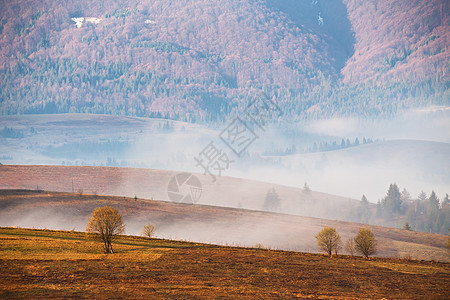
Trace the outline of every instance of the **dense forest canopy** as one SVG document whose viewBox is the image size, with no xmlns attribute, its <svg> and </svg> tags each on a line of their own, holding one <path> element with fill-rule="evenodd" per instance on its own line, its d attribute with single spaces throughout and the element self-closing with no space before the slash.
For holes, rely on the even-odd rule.
<svg viewBox="0 0 450 300">
<path fill-rule="evenodd" d="M 213 1 L 192 0 L 174 1 L 23 1 L 4 1 L 0 15 L 0 114 L 56 113 L 75 112 L 161 117 L 190 121 L 224 120 L 244 107 L 252 97 L 263 91 L 275 99 L 284 112 L 283 118 L 296 119 L 356 115 L 364 117 L 390 117 L 400 110 L 417 107 L 449 104 L 448 79 L 449 2 L 444 0 L 365 1 L 361 0 L 323 1 L 295 1 L 291 0 Z"/>
</svg>

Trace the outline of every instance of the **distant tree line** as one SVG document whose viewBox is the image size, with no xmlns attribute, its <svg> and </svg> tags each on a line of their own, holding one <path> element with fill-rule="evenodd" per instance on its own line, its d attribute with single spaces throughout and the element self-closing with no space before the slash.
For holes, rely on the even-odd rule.
<svg viewBox="0 0 450 300">
<path fill-rule="evenodd" d="M 329 141 L 319 143 L 315 142 L 310 146 L 308 146 L 302 149 L 297 147 L 293 145 L 283 148 L 268 150 L 264 151 L 262 155 L 277 155 L 275 156 L 289 155 L 297 153 L 305 153 L 324 152 L 338 150 L 357 146 L 366 144 L 370 144 L 374 142 L 372 138 L 363 137 L 361 141 L 357 137 L 352 143 L 349 138 L 345 138 L 347 139 L 342 138 L 340 143 L 336 141 L 328 142 Z M 377 138 L 375 142 L 379 141 Z"/>
<path fill-rule="evenodd" d="M 6 126 L 3 126 L 5 127 L 1 130 L 0 131 L 0 136 L 4 138 L 23 138 L 24 136 L 24 135 L 23 131 L 10 128 Z"/>
<path fill-rule="evenodd" d="M 405 188 L 401 193 L 396 183 L 392 183 L 389 187 L 385 197 L 379 201 L 376 205 L 370 203 L 365 195 L 363 195 L 358 206 L 350 202 L 344 211 L 348 212 L 340 219 L 354 222 L 400 228 L 407 230 L 412 230 L 431 233 L 448 234 L 450 230 L 450 200 L 447 193 L 441 201 L 433 190 L 428 197 L 423 190 L 414 200 Z M 275 189 L 275 187 L 267 191 L 263 204 L 262 209 L 268 211 L 279 212 L 282 207 L 282 202 Z M 306 196 L 311 193 L 311 190 L 305 181 L 303 188 L 303 195 Z"/>
<path fill-rule="evenodd" d="M 450 227 L 450 199 L 447 193 L 441 201 L 433 190 L 429 195 L 422 191 L 416 198 L 412 198 L 409 192 L 405 188 L 401 193 L 397 184 L 393 183 L 389 187 L 385 197 L 378 201 L 375 209 L 369 203 L 365 195 L 362 196 L 359 207 L 353 209 L 348 217 L 349 220 L 363 223 L 390 226 L 411 230 L 444 234 L 448 234 Z"/>
<path fill-rule="evenodd" d="M 312 152 L 321 152 L 332 151 L 342 149 L 359 146 L 359 145 L 364 144 L 370 144 L 374 142 L 371 138 L 367 138 L 367 140 L 364 136 L 361 142 L 357 137 L 352 143 L 347 137 L 346 139 L 342 138 L 341 142 L 339 143 L 335 141 L 331 142 L 321 142 L 318 144 L 315 142 L 312 146 L 308 147 L 304 150 L 305 153 Z M 376 143 L 379 140 L 375 140 Z"/>
</svg>

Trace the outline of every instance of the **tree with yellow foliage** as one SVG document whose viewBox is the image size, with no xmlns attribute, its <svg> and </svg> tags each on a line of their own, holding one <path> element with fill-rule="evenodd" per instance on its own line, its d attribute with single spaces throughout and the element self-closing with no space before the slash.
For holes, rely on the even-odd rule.
<svg viewBox="0 0 450 300">
<path fill-rule="evenodd" d="M 319 250 L 325 251 L 326 252 L 331 256 L 333 251 L 337 254 L 338 251 L 341 247 L 342 242 L 340 236 L 334 227 L 324 227 L 321 232 L 320 232 L 315 236 Z"/>
<path fill-rule="evenodd" d="M 123 233 L 125 226 L 121 215 L 117 209 L 110 207 L 106 206 L 97 208 L 93 212 L 91 218 L 88 223 L 86 228 L 86 232 L 96 234 L 100 237 L 104 244 L 105 254 L 113 253 L 112 242 L 115 238 L 115 236 Z"/>
</svg>

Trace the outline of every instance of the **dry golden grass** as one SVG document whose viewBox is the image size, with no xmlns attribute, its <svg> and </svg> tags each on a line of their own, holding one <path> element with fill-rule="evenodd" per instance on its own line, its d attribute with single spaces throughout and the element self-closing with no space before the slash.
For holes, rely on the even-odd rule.
<svg viewBox="0 0 450 300">
<path fill-rule="evenodd" d="M 365 260 L 359 257 L 338 256 L 330 258 L 323 255 L 259 249 L 224 247 L 201 244 L 127 236 L 120 236 L 114 245 L 116 254 L 103 255 L 101 243 L 86 238 L 86 234 L 78 232 L 0 228 L 0 298 L 65 298 L 69 297 L 86 298 L 149 298 L 173 299 L 177 298 L 202 299 L 233 299 L 314 298 L 318 299 L 393 298 L 431 298 L 442 299 L 449 296 L 450 264 L 409 260 L 376 258 Z"/>
<path fill-rule="evenodd" d="M 114 196 L 86 195 L 37 191 L 0 190 L 0 221 L 3 226 L 16 225 L 26 227 L 72 229 L 84 230 L 93 210 L 97 207 L 106 205 L 117 208 L 123 216 L 129 233 L 140 234 L 144 225 L 150 223 L 155 225 L 157 234 L 161 236 L 219 243 L 226 242 L 233 245 L 243 245 L 252 246 L 259 244 L 265 248 L 295 250 L 308 252 L 317 251 L 315 236 L 325 226 L 336 227 L 343 240 L 354 236 L 362 224 L 306 217 L 209 206 L 180 204 L 158 201 L 128 198 Z M 397 257 L 450 262 L 450 257 L 446 245 L 447 237 L 443 235 L 417 232 L 376 226 L 371 226 L 377 238 L 379 247 L 376 256 L 389 257 Z M 182 227 L 188 225 L 190 232 Z M 50 217 L 43 219 L 43 215 Z M 21 223 L 21 220 L 30 221 Z M 228 239 L 222 235 L 228 235 Z M 56 218 L 57 222 L 51 220 Z M 164 232 L 164 228 L 169 228 Z"/>
</svg>

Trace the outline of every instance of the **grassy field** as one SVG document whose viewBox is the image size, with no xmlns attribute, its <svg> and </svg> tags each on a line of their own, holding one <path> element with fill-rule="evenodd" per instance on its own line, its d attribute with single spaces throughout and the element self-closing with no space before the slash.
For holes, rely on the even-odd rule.
<svg viewBox="0 0 450 300">
<path fill-rule="evenodd" d="M 101 243 L 88 238 L 85 233 L 70 231 L 59 231 L 7 228 L 0 228 L 0 298 L 61 298 L 66 297 L 89 298 L 142 298 L 235 299 L 314 298 L 319 299 L 338 298 L 342 299 L 369 298 L 430 298 L 443 299 L 450 294 L 450 264 L 444 263 L 376 258 L 365 260 L 359 257 L 339 256 L 330 258 L 324 255 L 260 249 L 229 247 L 128 236 L 121 236 L 114 245 L 116 254 L 107 255 L 102 253 Z"/>
<path fill-rule="evenodd" d="M 96 207 L 108 205 L 117 208 L 123 216 L 126 227 L 126 235 L 140 235 L 144 225 L 150 223 L 156 226 L 156 236 L 162 238 L 193 241 L 214 244 L 240 246 L 253 246 L 260 243 L 267 248 L 308 252 L 317 252 L 314 236 L 325 226 L 332 226 L 336 228 L 344 241 L 354 236 L 363 224 L 249 210 L 200 205 L 179 204 L 170 202 L 109 196 L 18 190 L 0 190 L 0 226 L 7 227 L 13 226 L 25 228 L 34 228 L 83 231 L 92 212 Z M 450 257 L 445 244 L 448 238 L 444 235 L 431 234 L 377 226 L 371 226 L 379 245 L 377 255 L 383 257 L 412 257 L 413 259 L 449 262 Z"/>
</svg>

